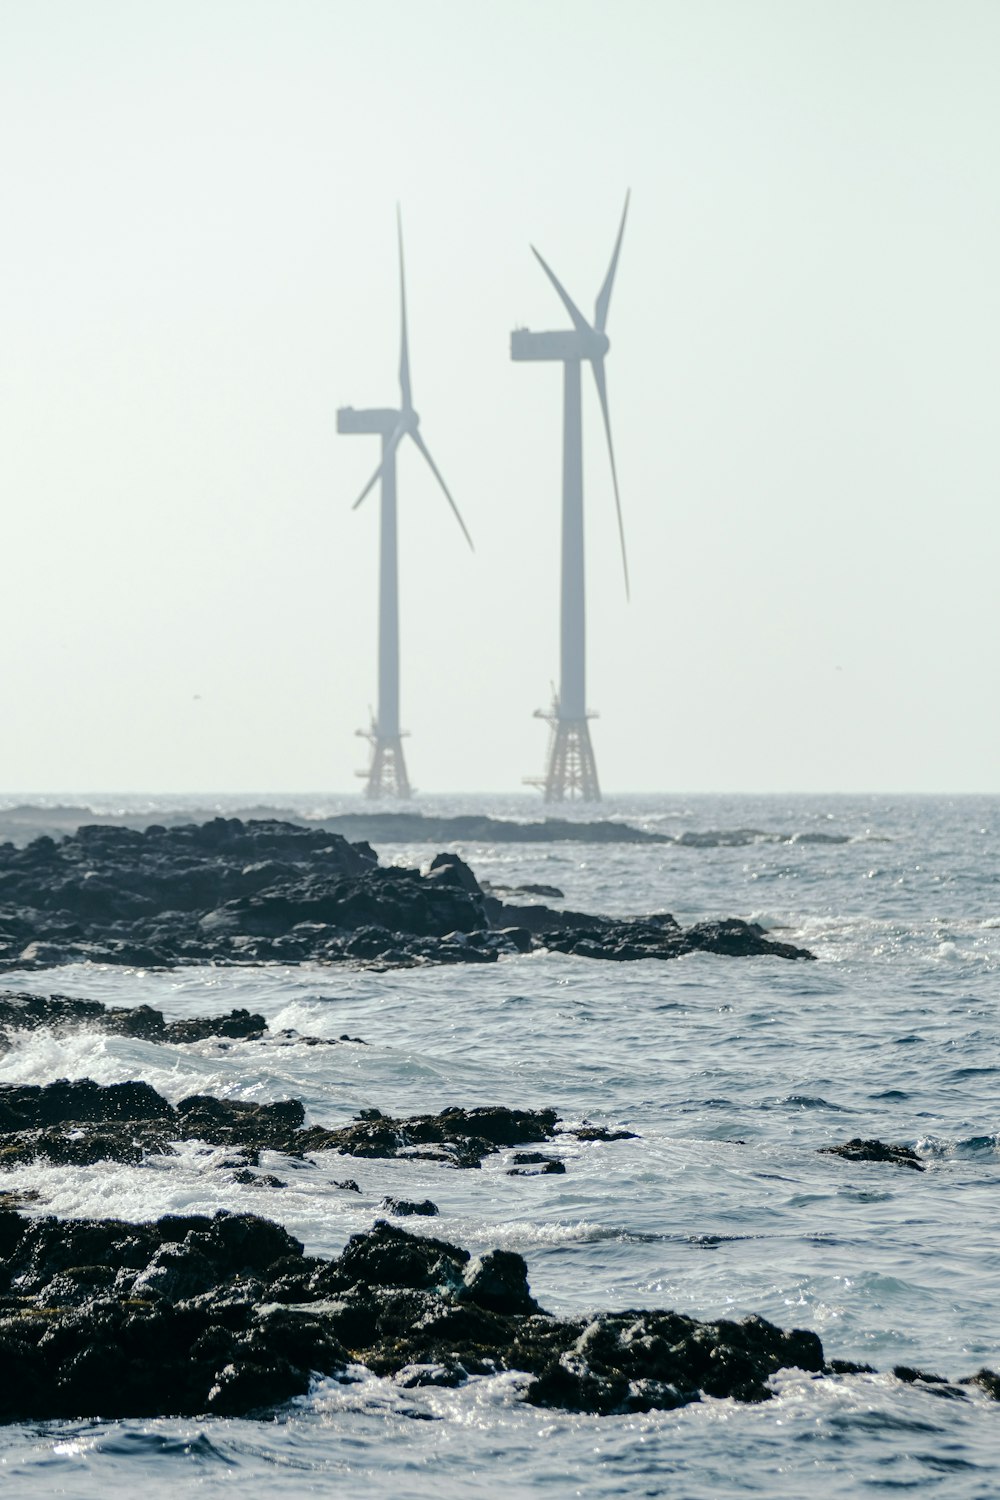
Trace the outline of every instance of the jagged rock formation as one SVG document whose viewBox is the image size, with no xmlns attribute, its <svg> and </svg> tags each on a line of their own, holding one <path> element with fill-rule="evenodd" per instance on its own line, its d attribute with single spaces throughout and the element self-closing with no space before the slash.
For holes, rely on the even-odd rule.
<svg viewBox="0 0 1000 1500">
<path fill-rule="evenodd" d="M 769 1398 L 768 1378 L 787 1365 L 822 1371 L 824 1353 L 815 1333 L 782 1331 L 759 1317 L 705 1324 L 669 1311 L 627 1312 L 564 1320 L 545 1315 L 530 1294 L 523 1258 L 499 1249 L 478 1258 L 443 1240 L 413 1236 L 382 1221 L 352 1240 L 333 1261 L 304 1256 L 302 1244 L 275 1223 L 250 1215 L 168 1216 L 148 1224 L 27 1218 L 0 1210 L 0 1363 L 18 1376 L 0 1384 L 0 1421 L 250 1413 L 306 1392 L 313 1374 L 345 1377 L 354 1362 L 407 1385 L 456 1384 L 470 1376 L 508 1369 L 531 1375 L 525 1397 L 536 1404 L 590 1412 L 638 1411 L 683 1405 L 707 1393 L 753 1402 Z"/>
<path fill-rule="evenodd" d="M 395 966 L 425 962 L 495 962 L 499 953 L 519 953 L 538 946 L 603 959 L 670 958 L 699 950 L 742 956 L 812 957 L 806 951 L 767 938 L 760 927 L 733 919 L 682 929 L 667 915 L 624 920 L 556 910 L 543 905 L 511 906 L 483 893 L 471 869 L 455 854 L 438 855 L 425 876 L 416 870 L 381 866 L 367 843 L 350 844 L 338 834 L 285 823 L 218 818 L 205 825 L 151 826 L 142 833 L 127 828 L 88 826 L 58 843 L 45 835 L 23 849 L 0 845 L 0 968 L 47 966 L 83 960 L 151 967 L 192 963 L 333 962 L 349 960 Z"/>
<path fill-rule="evenodd" d="M 485 1157 L 508 1147 L 553 1140 L 558 1120 L 555 1110 L 524 1110 L 493 1106 L 446 1109 L 439 1114 L 392 1118 L 375 1109 L 363 1110 L 360 1117 L 343 1127 L 306 1126 L 304 1106 L 296 1098 L 261 1104 L 194 1094 L 173 1106 L 146 1082 L 131 1082 L 104 1086 L 87 1079 L 38 1085 L 0 1085 L 0 1170 L 36 1161 L 81 1165 L 108 1159 L 137 1165 L 147 1156 L 170 1154 L 172 1141 L 193 1140 L 238 1151 L 241 1165 L 257 1165 L 261 1149 L 297 1156 L 322 1151 L 372 1158 L 410 1157 L 462 1168 L 478 1168 Z"/>
<path fill-rule="evenodd" d="M 139 1038 L 161 1044 L 189 1044 L 210 1039 L 230 1041 L 269 1041 L 279 1045 L 336 1045 L 340 1042 L 364 1043 L 345 1034 L 338 1038 L 319 1038 L 301 1034 L 290 1028 L 271 1033 L 264 1016 L 239 1008 L 215 1016 L 193 1017 L 168 1022 L 162 1012 L 144 1004 L 130 1007 L 108 1007 L 100 1002 L 61 996 L 42 996 L 8 992 L 0 994 L 0 1053 L 9 1048 L 11 1032 L 47 1030 L 59 1035 L 83 1029 Z"/>
<path fill-rule="evenodd" d="M 760 1317 L 704 1322 L 669 1310 L 632 1310 L 563 1319 L 546 1314 L 531 1295 L 523 1257 L 499 1249 L 478 1257 L 444 1240 L 413 1235 L 382 1220 L 352 1239 L 333 1260 L 304 1256 L 302 1244 L 278 1225 L 252 1215 L 168 1216 L 143 1224 L 112 1220 L 33 1219 L 0 1208 L 0 1367 L 16 1371 L 16 1378 L 0 1383 L 0 1421 L 260 1413 L 307 1391 L 314 1374 L 352 1380 L 359 1364 L 407 1389 L 457 1385 L 471 1377 L 505 1370 L 525 1373 L 525 1399 L 537 1405 L 600 1414 L 675 1408 L 708 1395 L 752 1403 L 771 1397 L 770 1378 L 786 1367 L 834 1377 L 869 1372 L 872 1367 L 825 1359 L 819 1336 L 807 1330 L 784 1331 Z M 924 1371 L 897 1366 L 895 1376 L 962 1398 L 962 1388 Z M 1000 1377 L 985 1368 L 962 1383 L 997 1399 Z"/>
</svg>

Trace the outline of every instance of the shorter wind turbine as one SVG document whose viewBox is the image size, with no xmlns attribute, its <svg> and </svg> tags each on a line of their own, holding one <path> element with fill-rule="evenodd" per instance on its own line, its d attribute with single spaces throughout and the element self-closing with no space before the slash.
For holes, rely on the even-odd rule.
<svg viewBox="0 0 1000 1500">
<path fill-rule="evenodd" d="M 369 729 L 356 731 L 373 745 L 369 768 L 357 774 L 366 780 L 365 794 L 371 798 L 409 798 L 412 794 L 402 749 L 399 708 L 399 632 L 396 453 L 404 438 L 409 436 L 428 463 L 444 494 L 471 549 L 473 543 L 456 505 L 420 433 L 418 415 L 412 403 L 409 361 L 401 217 L 397 208 L 401 303 L 400 408 L 356 410 L 349 407 L 337 410 L 337 432 L 377 434 L 381 437 L 381 461 L 352 508 L 357 509 L 380 480 L 380 538 L 378 665 L 378 707 Z"/>
<path fill-rule="evenodd" d="M 594 715 L 586 709 L 586 641 L 581 391 L 581 361 L 589 361 L 595 378 L 609 453 L 627 597 L 629 592 L 628 568 L 609 413 L 604 358 L 611 345 L 605 330 L 629 202 L 627 194 L 610 265 L 596 300 L 594 324 L 590 324 L 537 250 L 532 250 L 571 318 L 573 329 L 539 333 L 520 328 L 511 334 L 511 358 L 516 361 L 557 361 L 563 364 L 564 384 L 560 636 L 560 683 L 550 711 L 536 711 L 552 728 L 546 776 L 529 780 L 543 789 L 545 801 L 560 801 L 569 796 L 599 802 L 600 791 L 588 720 Z"/>
</svg>

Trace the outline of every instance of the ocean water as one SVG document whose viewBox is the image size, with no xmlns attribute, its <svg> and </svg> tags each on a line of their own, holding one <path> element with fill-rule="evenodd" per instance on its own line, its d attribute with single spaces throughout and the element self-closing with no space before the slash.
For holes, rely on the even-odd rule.
<svg viewBox="0 0 1000 1500">
<path fill-rule="evenodd" d="M 264 1161 L 288 1186 L 240 1188 L 211 1167 L 220 1154 L 190 1146 L 141 1167 L 29 1168 L 5 1174 L 0 1187 L 38 1191 L 38 1212 L 135 1217 L 225 1207 L 256 1210 L 282 1222 L 314 1252 L 331 1253 L 377 1217 L 382 1196 L 432 1197 L 441 1216 L 405 1226 L 454 1240 L 475 1252 L 499 1245 L 524 1254 L 534 1295 L 552 1312 L 662 1305 L 707 1318 L 752 1313 L 819 1332 L 829 1357 L 918 1366 L 955 1379 L 1000 1362 L 1000 1141 L 997 1001 L 1000 960 L 1000 798 L 641 798 L 605 802 L 600 812 L 671 832 L 757 828 L 762 837 L 738 847 L 538 845 L 460 846 L 479 875 L 495 882 L 557 884 L 571 907 L 614 913 L 671 910 L 682 922 L 716 914 L 749 917 L 817 954 L 816 964 L 697 955 L 667 963 L 604 964 L 550 953 L 504 959 L 495 965 L 379 973 L 345 968 L 193 969 L 163 973 L 80 966 L 6 976 L 4 987 L 158 1006 L 174 1017 L 249 1005 L 278 1027 L 366 1041 L 327 1049 L 267 1042 L 174 1047 L 92 1034 L 22 1036 L 0 1062 L 0 1081 L 145 1079 L 173 1100 L 195 1091 L 256 1100 L 301 1096 L 312 1121 L 334 1124 L 371 1105 L 393 1113 L 489 1103 L 557 1107 L 564 1120 L 626 1125 L 638 1139 L 605 1144 L 559 1143 L 567 1175 L 512 1179 L 505 1154 L 463 1173 L 429 1163 L 328 1158 Z M 325 1382 L 266 1422 L 215 1419 L 46 1424 L 0 1429 L 0 1488 L 11 1497 L 206 1494 L 436 1497 L 494 1496 L 851 1497 L 908 1491 L 974 1500 L 1000 1494 L 1000 1407 L 973 1388 L 962 1401 L 880 1375 L 823 1380 L 788 1371 L 761 1407 L 710 1399 L 677 1412 L 598 1419 L 537 1410 L 519 1400 L 525 1381 L 513 1373 L 450 1390 L 399 1391 L 390 1381 Z M 925 1173 L 817 1155 L 817 1148 L 859 1135 L 908 1144 L 927 1157 Z M 526 799 L 425 799 L 427 810 L 537 817 L 540 807 Z M 260 798 L 304 813 L 346 810 L 355 800 Z M 425 864 L 434 847 L 382 846 L 383 861 Z M 156 812 L 156 801 L 103 798 L 91 806 Z M 228 810 L 247 799 L 201 799 L 199 811 Z M 360 1183 L 360 1196 L 335 1187 L 347 1173 Z"/>
</svg>

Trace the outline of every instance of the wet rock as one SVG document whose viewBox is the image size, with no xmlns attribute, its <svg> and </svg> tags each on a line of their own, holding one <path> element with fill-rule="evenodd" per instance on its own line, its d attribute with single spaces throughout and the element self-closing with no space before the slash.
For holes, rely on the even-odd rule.
<svg viewBox="0 0 1000 1500">
<path fill-rule="evenodd" d="M 469 865 L 458 854 L 451 852 L 443 852 L 436 855 L 430 864 L 428 876 L 451 883 L 477 897 L 481 897 L 483 893 L 481 886 Z"/>
<path fill-rule="evenodd" d="M 0 995 L 0 1037 L 13 1032 L 45 1030 L 61 1035 L 84 1029 L 139 1038 L 161 1044 L 186 1044 L 214 1039 L 258 1041 L 268 1038 L 280 1044 L 337 1045 L 336 1039 L 304 1036 L 291 1028 L 270 1034 L 265 1018 L 244 1008 L 237 1008 L 219 1015 L 167 1021 L 161 1012 L 145 1004 L 132 1007 L 108 1007 L 99 1002 L 57 995 L 47 996 L 8 992 Z M 362 1041 L 345 1035 L 338 1041 Z"/>
<path fill-rule="evenodd" d="M 353 1289 L 358 1287 L 402 1289 L 453 1293 L 464 1287 L 464 1269 L 471 1259 L 468 1252 L 444 1241 L 428 1237 L 416 1237 L 384 1220 L 377 1220 L 370 1231 L 351 1237 L 339 1258 L 330 1262 L 317 1278 L 317 1285 L 324 1292 Z"/>
<path fill-rule="evenodd" d="M 272 1174 L 264 1172 L 254 1172 L 247 1168 L 242 1168 L 234 1172 L 233 1181 L 241 1186 L 257 1186 L 280 1189 L 287 1187 L 287 1183 Z"/>
<path fill-rule="evenodd" d="M 5 1134 L 31 1128 L 71 1123 L 152 1121 L 169 1119 L 173 1112 L 168 1102 L 145 1082 L 132 1082 L 102 1086 L 89 1079 L 70 1081 L 62 1079 L 44 1086 L 11 1084 L 0 1086 L 0 1132 Z"/>
<path fill-rule="evenodd" d="M 503 941 L 507 951 L 523 954 L 532 950 L 532 939 L 531 934 L 526 928 L 518 926 L 503 926 L 497 928 L 493 934 L 494 937 Z"/>
<path fill-rule="evenodd" d="M 937 1385 L 945 1385 L 949 1383 L 945 1378 L 916 1368 L 902 1365 L 898 1365 L 893 1368 L 892 1374 L 898 1379 L 906 1383 L 919 1383 Z"/>
<path fill-rule="evenodd" d="M 479 1167 L 483 1159 L 506 1147 L 553 1139 L 558 1116 L 554 1110 L 514 1110 L 498 1106 L 468 1108 L 448 1107 L 439 1114 L 395 1119 L 371 1110 L 362 1111 L 357 1121 L 335 1130 L 304 1130 L 298 1139 L 301 1150 L 332 1149 L 351 1155 L 377 1158 L 408 1157 L 433 1160 L 457 1167 Z M 428 1154 L 424 1147 L 436 1148 Z"/>
<path fill-rule="evenodd" d="M 925 1171 L 925 1165 L 917 1153 L 907 1146 L 889 1144 L 873 1139 L 855 1138 L 843 1144 L 819 1148 L 819 1154 L 835 1155 L 851 1161 L 874 1162 L 883 1162 L 905 1167 L 918 1171 Z"/>
<path fill-rule="evenodd" d="M 551 1174 L 565 1174 L 566 1168 L 563 1161 L 537 1152 L 515 1152 L 512 1159 L 515 1164 L 506 1174 L 512 1176 L 533 1176 Z"/>
<path fill-rule="evenodd" d="M 41 1196 L 36 1190 L 27 1189 L 13 1192 L 0 1192 L 0 1213 L 10 1210 L 16 1210 L 41 1201 Z"/>
<path fill-rule="evenodd" d="M 771 1377 L 790 1366 L 815 1374 L 848 1369 L 847 1361 L 826 1365 L 815 1333 L 781 1329 L 759 1317 L 704 1322 L 667 1310 L 635 1310 L 559 1320 L 543 1312 L 532 1298 L 522 1257 L 500 1249 L 474 1259 L 460 1247 L 379 1221 L 331 1260 L 304 1256 L 302 1245 L 278 1225 L 250 1214 L 166 1215 L 155 1221 L 31 1219 L 0 1209 L 0 1368 L 16 1370 L 16 1379 L 0 1382 L 0 1419 L 6 1422 L 213 1413 L 235 1416 L 267 1410 L 307 1390 L 312 1375 L 345 1376 L 349 1360 L 397 1380 L 404 1389 L 461 1383 L 467 1376 L 510 1369 L 531 1376 L 525 1399 L 537 1405 L 598 1414 L 668 1409 L 709 1395 L 753 1402 L 769 1399 Z M 897 1378 L 948 1394 L 955 1390 L 938 1377 L 899 1366 Z M 1000 1378 L 982 1370 L 969 1380 L 996 1397 Z"/>
<path fill-rule="evenodd" d="M 337 832 L 270 819 L 215 818 L 206 823 L 136 830 L 109 824 L 89 824 L 57 842 L 45 835 L 22 849 L 0 844 L 0 967 L 43 967 L 75 961 L 151 967 L 196 963 L 357 962 L 383 967 L 439 963 L 488 963 L 535 945 L 584 957 L 617 960 L 664 959 L 699 950 L 742 956 L 810 957 L 804 950 L 768 939 L 757 925 L 731 920 L 698 924 L 684 933 L 669 915 L 619 920 L 535 904 L 511 905 L 483 893 L 471 868 L 454 852 L 437 855 L 425 877 L 418 870 L 379 866 L 368 842 L 350 843 Z M 154 1040 L 200 1040 L 195 1023 L 165 1023 L 161 1034 L 151 1011 L 145 1017 Z M 250 1035 L 245 1016 L 233 1021 L 233 1038 Z M 555 825 L 535 825 L 545 838 L 564 836 Z M 601 824 L 601 837 L 618 837 L 612 824 Z M 636 834 L 638 841 L 665 841 L 659 836 Z M 142 1025 L 137 1017 L 121 1025 Z"/>
<path fill-rule="evenodd" d="M 507 885 L 484 881 L 480 883 L 482 890 L 488 894 L 505 896 L 516 895 L 528 895 L 541 897 L 547 899 L 564 899 L 564 892 L 558 887 L 541 883 L 528 883 L 521 885 Z"/>
<path fill-rule="evenodd" d="M 386 1211 L 398 1216 L 436 1216 L 439 1212 L 437 1206 L 429 1199 L 417 1201 L 388 1197 L 384 1197 L 380 1206 Z"/>
<path fill-rule="evenodd" d="M 810 959 L 814 956 L 807 950 L 768 938 L 760 925 L 736 919 L 699 923 L 685 930 L 669 915 L 621 920 L 604 920 L 575 913 L 555 913 L 540 907 L 533 918 L 526 920 L 525 915 L 532 908 L 516 908 L 521 920 L 539 934 L 540 943 L 551 950 L 589 958 L 620 962 L 644 959 L 666 960 L 701 951 L 736 957 L 776 956 L 786 959 Z M 545 920 L 552 916 L 564 918 L 555 929 L 546 927 Z"/>
<path fill-rule="evenodd" d="M 768 1381 L 779 1369 L 792 1366 L 819 1373 L 823 1367 L 822 1347 L 816 1335 L 802 1330 L 782 1331 L 762 1318 L 750 1317 L 737 1322 L 700 1323 L 677 1313 L 632 1312 L 600 1316 L 586 1324 L 572 1344 L 547 1366 L 525 1395 L 533 1404 L 599 1412 L 648 1410 L 656 1406 L 668 1408 L 697 1399 L 701 1393 L 754 1402 L 770 1399 Z"/>
<path fill-rule="evenodd" d="M 985 1367 L 970 1377 L 966 1377 L 961 1383 L 965 1385 L 975 1385 L 979 1387 L 993 1400 L 1000 1401 L 1000 1374 Z"/>
<path fill-rule="evenodd" d="M 456 930 L 470 934 L 486 928 L 479 898 L 464 879 L 422 878 L 418 871 L 381 867 L 368 844 L 350 844 L 337 833 L 277 821 L 216 818 L 202 825 L 190 824 L 144 835 L 128 828 L 90 825 L 59 841 L 40 839 L 22 849 L 0 845 L 0 929 L 9 940 L 3 962 L 38 967 L 80 959 L 150 966 L 195 962 L 338 960 L 349 956 L 344 945 L 360 928 L 376 928 L 395 936 L 395 950 L 410 962 L 434 957 L 435 941 Z"/>
<path fill-rule="evenodd" d="M 183 1139 L 202 1139 L 212 1144 L 232 1146 L 249 1146 L 255 1151 L 263 1149 L 294 1152 L 304 1119 L 304 1108 L 301 1101 L 292 1099 L 263 1104 L 221 1099 L 205 1095 L 194 1095 L 181 1100 L 176 1107 L 177 1126 Z"/>
<path fill-rule="evenodd" d="M 573 1137 L 582 1142 L 612 1142 L 622 1140 L 639 1138 L 636 1133 L 625 1129 L 613 1129 L 591 1125 L 586 1123 L 579 1127 L 563 1129 L 558 1133 Z"/>
<path fill-rule="evenodd" d="M 925 1388 L 936 1396 L 952 1399 L 966 1399 L 965 1392 L 959 1387 L 966 1382 L 953 1384 L 943 1377 L 911 1367 L 900 1365 L 894 1368 L 892 1373 L 898 1379 L 908 1384 L 915 1384 Z"/>
<path fill-rule="evenodd" d="M 698 923 L 685 931 L 685 939 L 692 950 L 739 957 L 776 956 L 788 959 L 812 959 L 815 955 L 794 945 L 769 939 L 761 925 L 732 918 Z"/>
<path fill-rule="evenodd" d="M 413 1389 L 427 1387 L 454 1388 L 464 1383 L 468 1378 L 468 1372 L 456 1361 L 433 1364 L 415 1364 L 403 1367 L 395 1376 L 395 1381 L 402 1389 Z"/>
<path fill-rule="evenodd" d="M 506 1315 L 532 1315 L 540 1311 L 537 1303 L 530 1293 L 527 1278 L 527 1267 L 522 1257 L 514 1253 L 496 1249 L 469 1262 L 464 1271 L 464 1287 L 457 1293 L 459 1300 L 473 1303 L 494 1312 Z"/>
<path fill-rule="evenodd" d="M 451 1167 L 478 1168 L 484 1158 L 510 1146 L 552 1140 L 558 1119 L 555 1110 L 516 1110 L 500 1106 L 450 1107 L 436 1115 L 391 1118 L 374 1109 L 363 1110 L 357 1120 L 335 1129 L 305 1125 L 303 1104 L 296 1099 L 259 1103 L 193 1094 L 174 1106 L 144 1082 L 101 1086 L 90 1080 L 60 1080 L 48 1085 L 0 1085 L 0 1170 L 40 1160 L 79 1166 L 109 1159 L 137 1165 L 148 1155 L 170 1154 L 175 1140 L 198 1141 L 233 1149 L 234 1157 L 218 1165 L 241 1170 L 257 1166 L 260 1150 L 278 1151 L 296 1157 L 323 1151 L 370 1158 L 429 1158 Z"/>
</svg>

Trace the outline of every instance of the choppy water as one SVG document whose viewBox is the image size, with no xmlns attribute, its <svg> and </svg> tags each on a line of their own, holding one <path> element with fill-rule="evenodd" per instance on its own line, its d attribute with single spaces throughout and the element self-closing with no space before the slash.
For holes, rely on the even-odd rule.
<svg viewBox="0 0 1000 1500">
<path fill-rule="evenodd" d="M 244 1004 L 304 1033 L 360 1036 L 370 1044 L 326 1049 L 258 1043 L 172 1047 L 107 1036 L 24 1036 L 0 1062 L 4 1082 L 88 1076 L 107 1082 L 143 1077 L 173 1100 L 197 1090 L 258 1100 L 298 1095 L 315 1121 L 340 1122 L 367 1105 L 397 1113 L 487 1102 L 558 1107 L 565 1119 L 627 1124 L 640 1139 L 609 1144 L 560 1143 L 565 1177 L 508 1178 L 504 1155 L 463 1173 L 424 1162 L 272 1159 L 287 1189 L 237 1188 L 194 1147 L 143 1167 L 17 1170 L 1 1185 L 41 1192 L 40 1212 L 145 1217 L 171 1210 L 251 1208 L 282 1221 L 314 1252 L 331 1253 L 374 1218 L 383 1194 L 433 1198 L 442 1216 L 415 1225 L 479 1251 L 498 1244 L 525 1254 L 534 1293 L 551 1311 L 658 1304 L 705 1317 L 760 1312 L 782 1325 L 815 1328 L 829 1356 L 921 1366 L 955 1378 L 1000 1362 L 998 967 L 1000 963 L 1000 799 L 704 798 L 619 801 L 603 810 L 672 832 L 713 828 L 848 836 L 845 843 L 763 841 L 736 848 L 532 846 L 463 847 L 478 873 L 497 882 L 558 884 L 573 907 L 611 912 L 672 911 L 681 920 L 722 913 L 751 917 L 818 954 L 817 964 L 693 955 L 677 962 L 610 965 L 551 954 L 503 960 L 496 966 L 375 973 L 337 969 L 188 970 L 173 975 L 80 967 L 8 977 L 8 987 L 157 1005 L 174 1017 Z M 516 1495 L 852 1497 L 907 1489 L 969 1500 L 1000 1494 L 1000 1406 L 974 1393 L 962 1402 L 880 1376 L 821 1381 L 790 1371 L 773 1402 L 757 1408 L 710 1400 L 677 1412 L 622 1418 L 573 1417 L 523 1406 L 518 1376 L 474 1381 L 460 1391 L 399 1392 L 390 1382 L 325 1383 L 270 1424 L 218 1419 L 0 1429 L 0 1483 L 8 1495 L 167 1495 L 179 1485 L 207 1493 L 433 1496 Z M 925 1174 L 815 1155 L 817 1147 L 858 1135 L 910 1144 L 929 1157 Z M 433 810 L 538 815 L 529 801 L 427 800 Z M 430 847 L 383 848 L 386 860 L 425 862 Z M 335 1188 L 346 1169 L 362 1186 L 360 1197 Z M 339 810 L 312 797 L 302 810 Z"/>
</svg>

